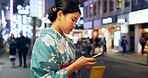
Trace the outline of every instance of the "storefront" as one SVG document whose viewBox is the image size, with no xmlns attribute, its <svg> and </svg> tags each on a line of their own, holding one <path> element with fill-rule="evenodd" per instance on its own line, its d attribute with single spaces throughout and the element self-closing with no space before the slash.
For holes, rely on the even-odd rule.
<svg viewBox="0 0 148 78">
<path fill-rule="evenodd" d="M 121 14 L 123 15 L 119 15 L 117 16 L 116 27 L 117 28 L 115 32 L 114 33 L 114 40 L 115 40 L 114 44 L 120 52 L 121 50 L 122 52 L 122 49 L 120 45 L 120 43 L 122 36 L 125 36 L 128 42 L 127 49 L 127 51 L 130 51 L 130 45 L 134 44 L 129 42 L 133 41 L 129 39 L 132 39 L 130 38 L 130 34 L 128 33 L 130 33 L 129 28 L 129 14 Z"/>
<path fill-rule="evenodd" d="M 116 21 L 117 17 L 116 16 L 112 16 L 110 17 L 109 17 L 101 19 L 101 24 L 103 25 L 99 27 L 99 37 L 104 38 L 105 37 L 107 41 L 107 46 L 108 50 L 111 49 L 112 49 L 112 51 L 116 49 L 115 44 L 114 46 L 115 42 L 114 44 L 115 40 L 116 40 L 114 35 L 118 35 L 114 32 L 118 31 L 118 29 L 117 31 L 118 27 L 116 27 Z"/>
<path fill-rule="evenodd" d="M 99 35 L 99 31 L 101 31 L 97 28 L 101 27 L 102 23 L 101 25 L 101 19 L 96 19 L 98 20 L 94 20 L 93 23 L 94 26 L 93 27 L 92 36 L 93 40 L 97 38 L 96 37 L 100 36 Z"/>
<path fill-rule="evenodd" d="M 148 9 L 146 9 L 142 10 L 136 11 L 129 13 L 129 22 L 130 26 L 133 26 L 134 27 L 133 31 L 134 39 L 134 50 L 135 52 L 139 52 L 140 54 L 141 50 L 141 46 L 139 41 L 142 34 L 144 34 L 147 39 L 148 37 L 148 19 L 147 21 L 148 17 L 147 15 L 148 13 Z"/>
<path fill-rule="evenodd" d="M 85 36 L 82 37 L 86 37 L 84 38 L 89 37 L 95 39 L 97 37 L 98 33 L 97 24 L 99 25 L 99 24 L 98 20 L 92 20 L 94 21 L 85 22 L 84 25 L 84 29 L 82 30 L 86 31 L 84 33 Z M 86 34 L 87 32 L 87 36 Z M 97 31 L 96 32 L 96 30 L 97 30 Z"/>
<path fill-rule="evenodd" d="M 141 33 L 144 34 L 144 35 L 147 41 L 148 39 L 148 23 L 144 23 L 146 24 L 142 24 Z"/>
<path fill-rule="evenodd" d="M 91 29 L 74 29 L 71 33 L 67 35 L 69 38 L 73 40 L 74 44 L 76 44 L 78 40 L 84 38 L 89 38 L 87 37 L 92 38 L 92 36 L 93 30 Z"/>
</svg>

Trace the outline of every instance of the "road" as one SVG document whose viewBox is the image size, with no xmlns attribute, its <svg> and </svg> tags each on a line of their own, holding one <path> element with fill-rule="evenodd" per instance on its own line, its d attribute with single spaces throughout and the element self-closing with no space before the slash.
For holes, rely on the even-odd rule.
<svg viewBox="0 0 148 78">
<path fill-rule="evenodd" d="M 97 58 L 97 64 L 95 65 L 102 65 L 106 66 L 105 72 L 104 74 L 104 78 L 148 78 L 148 66 L 141 65 L 128 62 L 119 60 L 113 59 L 106 57 L 101 57 L 103 56 Z M 89 74 L 91 69 L 85 68 L 81 71 L 82 78 L 89 78 Z"/>
</svg>

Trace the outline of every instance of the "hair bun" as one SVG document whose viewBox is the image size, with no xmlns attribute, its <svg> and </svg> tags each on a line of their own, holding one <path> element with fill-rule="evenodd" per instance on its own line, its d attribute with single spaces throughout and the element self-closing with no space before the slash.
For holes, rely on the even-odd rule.
<svg viewBox="0 0 148 78">
<path fill-rule="evenodd" d="M 54 22 L 57 16 L 57 8 L 56 7 L 52 7 L 48 14 L 48 19 L 52 22 Z"/>
<path fill-rule="evenodd" d="M 60 11 L 61 10 L 64 16 L 65 15 L 69 13 L 79 12 L 81 14 L 80 10 L 77 3 L 73 0 L 58 0 L 58 1 L 50 10 L 48 14 L 48 19 L 52 22 L 54 22 L 56 20 L 58 11 Z"/>
</svg>

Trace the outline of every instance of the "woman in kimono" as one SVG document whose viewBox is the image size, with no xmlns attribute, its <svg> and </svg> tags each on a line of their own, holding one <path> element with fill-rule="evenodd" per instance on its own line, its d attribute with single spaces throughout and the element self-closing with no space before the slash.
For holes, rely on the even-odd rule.
<svg viewBox="0 0 148 78">
<path fill-rule="evenodd" d="M 88 67 L 92 67 L 95 63 L 96 65 L 96 58 L 87 58 L 83 56 L 79 57 L 75 62 L 75 47 L 71 40 L 65 35 L 70 33 L 75 26 L 76 28 L 76 23 L 78 19 L 80 16 L 80 10 L 77 4 L 72 0 L 60 0 L 58 4 L 51 8 L 51 10 L 48 15 L 49 15 L 48 17 L 49 19 L 52 23 L 51 27 L 43 30 L 40 34 L 40 35 L 37 39 L 34 45 L 32 55 L 30 71 L 30 78 L 78 78 L 78 71 L 83 68 Z"/>
</svg>

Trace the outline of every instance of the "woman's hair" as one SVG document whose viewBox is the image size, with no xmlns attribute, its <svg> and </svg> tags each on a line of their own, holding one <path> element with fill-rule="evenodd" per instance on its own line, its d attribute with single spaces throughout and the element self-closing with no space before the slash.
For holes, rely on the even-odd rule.
<svg viewBox="0 0 148 78">
<path fill-rule="evenodd" d="M 56 5 L 51 8 L 48 14 L 48 19 L 52 22 L 54 22 L 56 20 L 58 11 L 60 11 L 60 9 L 63 13 L 65 15 L 69 13 L 79 12 L 81 14 L 80 10 L 77 3 L 73 0 L 59 0 L 59 1 Z"/>
</svg>

